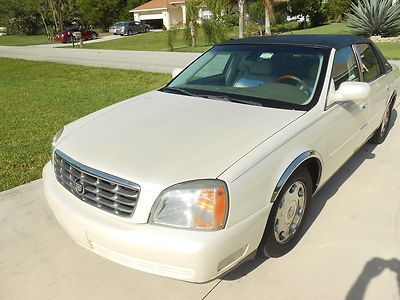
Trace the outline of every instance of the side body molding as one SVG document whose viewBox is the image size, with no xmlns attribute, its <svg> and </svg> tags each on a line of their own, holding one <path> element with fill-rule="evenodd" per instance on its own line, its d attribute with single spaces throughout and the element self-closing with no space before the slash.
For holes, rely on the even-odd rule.
<svg viewBox="0 0 400 300">
<path fill-rule="evenodd" d="M 297 157 L 288 167 L 283 174 L 279 180 L 273 192 L 270 203 L 271 202 L 272 203 L 275 201 L 286 182 L 293 173 L 302 163 L 311 158 L 317 158 L 317 159 L 319 163 L 319 172 L 318 177 L 316 183 L 317 188 L 318 186 L 321 175 L 322 167 L 322 161 L 320 156 L 319 153 L 313 150 L 309 150 L 309 151 L 304 152 Z"/>
</svg>

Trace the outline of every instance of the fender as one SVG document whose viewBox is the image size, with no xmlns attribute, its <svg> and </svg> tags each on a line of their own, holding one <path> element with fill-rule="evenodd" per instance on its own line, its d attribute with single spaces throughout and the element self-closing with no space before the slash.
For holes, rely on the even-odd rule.
<svg viewBox="0 0 400 300">
<path fill-rule="evenodd" d="M 317 158 L 317 159 L 319 163 L 319 172 L 316 184 L 317 188 L 318 186 L 322 171 L 322 162 L 321 157 L 318 152 L 317 152 L 313 150 L 308 150 L 299 155 L 287 168 L 279 180 L 275 188 L 274 189 L 270 202 L 272 203 L 275 201 L 284 185 L 293 173 L 300 165 L 306 161 L 311 158 Z"/>
</svg>

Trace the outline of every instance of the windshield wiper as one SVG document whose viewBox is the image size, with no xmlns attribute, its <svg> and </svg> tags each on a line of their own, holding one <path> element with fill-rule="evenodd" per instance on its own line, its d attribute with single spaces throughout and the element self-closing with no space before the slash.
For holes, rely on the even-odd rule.
<svg viewBox="0 0 400 300">
<path fill-rule="evenodd" d="M 160 91 L 164 92 L 169 92 L 178 93 L 182 95 L 205 98 L 215 100 L 225 101 L 230 102 L 239 103 L 257 106 L 263 106 L 263 104 L 259 102 L 245 100 L 234 98 L 224 95 L 218 95 L 202 94 L 198 94 L 192 93 L 184 89 L 177 87 L 171 87 L 167 86 L 160 89 Z"/>
<path fill-rule="evenodd" d="M 261 102 L 251 101 L 234 98 L 224 95 L 198 95 L 198 96 L 210 99 L 225 101 L 237 103 L 252 105 L 259 106 L 263 106 L 263 104 Z"/>
<path fill-rule="evenodd" d="M 180 94 L 190 96 L 197 96 L 199 95 L 190 92 L 184 89 L 176 87 L 168 87 L 168 86 L 160 89 L 160 91 L 165 92 L 163 91 L 170 92 L 178 93 Z"/>
</svg>

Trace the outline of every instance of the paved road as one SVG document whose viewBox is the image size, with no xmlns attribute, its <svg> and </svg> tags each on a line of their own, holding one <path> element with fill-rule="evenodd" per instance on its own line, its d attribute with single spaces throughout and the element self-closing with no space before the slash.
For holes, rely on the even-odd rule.
<svg viewBox="0 0 400 300">
<path fill-rule="evenodd" d="M 0 193 L 0 299 L 163 299 L 220 299 L 400 299 L 400 203 L 399 199 L 400 185 L 400 130 L 398 114 L 394 112 L 389 135 L 385 143 L 377 147 L 366 145 L 336 174 L 314 199 L 306 233 L 295 249 L 283 258 L 266 260 L 259 259 L 245 264 L 224 277 L 205 284 L 192 284 L 150 275 L 120 266 L 79 247 L 68 237 L 55 220 L 44 200 L 41 180 L 7 191 Z"/>
<path fill-rule="evenodd" d="M 40 45 L 23 47 L 11 46 L 0 46 L 0 57 L 6 57 L 30 60 L 55 62 L 59 63 L 111 68 L 148 71 L 152 72 L 171 73 L 174 68 L 184 68 L 201 54 L 199 53 L 143 51 L 109 50 L 59 48 L 54 48 L 54 44 L 49 45 Z M 121 37 L 110 36 L 104 38 L 113 39 Z M 400 65 L 400 61 L 390 61 L 393 63 Z"/>
<path fill-rule="evenodd" d="M 30 60 L 47 61 L 60 63 L 81 65 L 99 67 L 103 67 L 123 69 L 148 71 L 153 72 L 169 73 L 175 68 L 184 67 L 200 55 L 196 53 L 162 52 L 138 51 L 106 50 L 61 48 L 37 47 L 0 46 L 0 57 L 6 57 Z"/>
</svg>

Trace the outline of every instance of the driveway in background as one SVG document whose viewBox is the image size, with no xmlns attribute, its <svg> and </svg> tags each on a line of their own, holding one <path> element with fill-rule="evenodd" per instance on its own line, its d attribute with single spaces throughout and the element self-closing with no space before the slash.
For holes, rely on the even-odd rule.
<svg viewBox="0 0 400 300">
<path fill-rule="evenodd" d="M 361 148 L 320 191 L 312 201 L 310 215 L 303 237 L 295 249 L 280 259 L 258 259 L 246 263 L 225 276 L 205 284 L 193 284 L 150 275 L 121 266 L 100 257 L 76 245 L 61 228 L 50 212 L 44 199 L 41 180 L 0 193 L 0 299 L 163 299 L 214 299 L 218 300 L 249 299 L 400 299 L 400 179 L 400 130 L 398 113 L 394 110 L 391 124 L 392 128 L 385 143 L 377 147 L 368 144 Z"/>
<path fill-rule="evenodd" d="M 201 54 L 197 53 L 167 52 L 145 51 L 108 50 L 84 49 L 58 48 L 45 47 L 46 45 L 21 47 L 13 46 L 0 46 L 0 57 L 5 57 L 30 60 L 54 62 L 58 63 L 82 65 L 87 66 L 112 68 L 134 70 L 138 70 L 163 73 L 169 73 L 175 68 L 184 68 Z"/>
<path fill-rule="evenodd" d="M 94 40 L 88 40 L 83 42 L 85 46 L 85 44 L 90 44 L 95 43 L 109 41 L 124 38 L 123 36 L 117 35 L 107 35 L 105 36 L 101 36 L 98 38 Z M 53 43 L 49 44 L 43 44 L 37 45 L 25 46 L 23 47 L 36 48 L 59 48 L 72 46 L 72 44 L 70 43 Z M 79 40 L 76 44 L 76 47 L 79 47 Z"/>
</svg>

